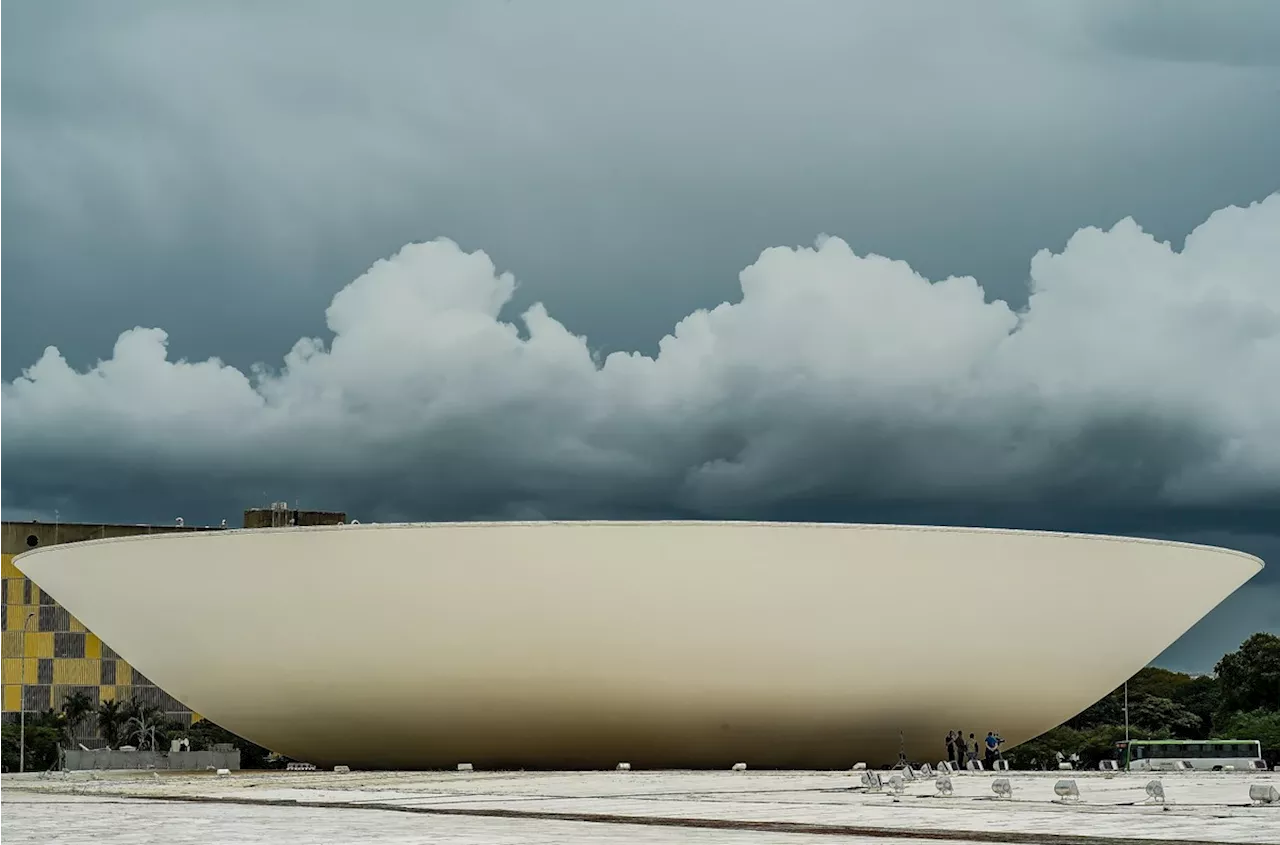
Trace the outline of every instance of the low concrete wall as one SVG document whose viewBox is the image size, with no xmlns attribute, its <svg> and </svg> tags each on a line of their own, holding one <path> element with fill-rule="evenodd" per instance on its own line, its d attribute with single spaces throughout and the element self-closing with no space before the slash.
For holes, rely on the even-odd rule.
<svg viewBox="0 0 1280 845">
<path fill-rule="evenodd" d="M 195 771 L 223 768 L 235 771 L 240 769 L 240 750 L 227 752 L 205 751 L 186 751 L 162 753 L 146 751 L 93 750 L 87 751 L 77 749 L 64 751 L 64 768 L 69 770 L 145 769 Z"/>
</svg>

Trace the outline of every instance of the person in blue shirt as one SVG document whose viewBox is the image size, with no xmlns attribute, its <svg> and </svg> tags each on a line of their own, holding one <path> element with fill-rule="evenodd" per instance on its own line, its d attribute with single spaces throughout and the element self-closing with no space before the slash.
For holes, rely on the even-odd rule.
<svg viewBox="0 0 1280 845">
<path fill-rule="evenodd" d="M 999 745 L 1004 741 L 993 732 L 989 732 L 985 739 L 986 751 L 986 760 L 987 768 L 991 768 L 994 761 L 1000 759 Z"/>
</svg>

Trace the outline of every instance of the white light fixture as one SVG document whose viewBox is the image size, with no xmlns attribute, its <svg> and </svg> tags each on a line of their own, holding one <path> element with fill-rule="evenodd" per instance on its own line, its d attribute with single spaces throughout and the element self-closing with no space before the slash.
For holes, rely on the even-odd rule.
<svg viewBox="0 0 1280 845">
<path fill-rule="evenodd" d="M 730 769 L 735 772 L 739 772 L 746 771 L 747 765 L 743 762 L 739 762 L 734 764 Z"/>
<path fill-rule="evenodd" d="M 631 766 L 629 762 L 619 762 L 616 767 L 616 771 L 631 771 Z"/>
<path fill-rule="evenodd" d="M 341 774 L 347 774 L 351 771 L 349 766 L 345 765 L 337 765 L 333 769 L 334 773 Z"/>
<path fill-rule="evenodd" d="M 1004 799 L 1012 798 L 1012 788 L 1008 778 L 999 778 L 992 781 L 992 790 L 997 797 Z"/>
<path fill-rule="evenodd" d="M 883 788 L 883 781 L 880 773 L 876 771 L 867 771 L 862 774 L 862 784 L 872 792 L 880 792 Z"/>
<path fill-rule="evenodd" d="M 895 774 L 890 777 L 889 784 L 892 791 L 896 794 L 902 793 L 904 789 L 904 781 L 902 776 L 898 774 Z"/>
<path fill-rule="evenodd" d="M 458 763 L 457 766 L 457 771 L 462 772 L 472 772 L 474 768 L 472 763 Z"/>
<path fill-rule="evenodd" d="M 858 762 L 853 766 L 852 771 L 865 771 L 867 768 L 867 764 L 864 762 Z"/>
<path fill-rule="evenodd" d="M 953 793 L 953 785 L 950 777 L 946 775 L 940 775 L 934 783 L 940 796 L 951 796 Z"/>
<path fill-rule="evenodd" d="M 1275 786 L 1265 783 L 1259 783 L 1250 785 L 1249 792 L 1249 796 L 1252 802 L 1259 805 L 1268 805 L 1280 802 L 1280 793 Z"/>
<path fill-rule="evenodd" d="M 1145 790 L 1150 800 L 1157 803 L 1164 804 L 1166 799 L 1163 785 L 1161 781 L 1157 779 L 1151 781 L 1146 785 Z"/>
<path fill-rule="evenodd" d="M 1080 797 L 1078 787 L 1074 779 L 1065 779 L 1055 782 L 1054 791 L 1060 800 L 1064 803 L 1069 800 L 1078 801 Z"/>
<path fill-rule="evenodd" d="M 931 766 L 927 763 L 923 763 L 921 767 L 919 773 L 921 777 L 926 779 L 933 776 L 934 773 Z"/>
<path fill-rule="evenodd" d="M 1099 770 L 1105 772 L 1109 771 L 1113 772 L 1119 770 L 1119 765 L 1117 760 L 1101 760 L 1098 765 Z"/>
</svg>

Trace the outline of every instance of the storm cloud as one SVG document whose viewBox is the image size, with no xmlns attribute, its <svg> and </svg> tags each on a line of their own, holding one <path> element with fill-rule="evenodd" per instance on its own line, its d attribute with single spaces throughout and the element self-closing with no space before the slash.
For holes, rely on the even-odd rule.
<svg viewBox="0 0 1280 845">
<path fill-rule="evenodd" d="M 814 247 L 768 249 L 740 274 L 741 298 L 688 315 L 658 343 L 658 354 L 598 353 L 536 303 L 513 324 L 500 319 L 517 283 L 485 255 L 443 239 L 412 244 L 376 263 L 334 297 L 325 314 L 331 339 L 301 338 L 278 365 L 243 372 L 218 360 L 172 360 L 162 328 L 138 328 L 120 335 L 111 357 L 78 372 L 53 347 L 3 391 L 5 491 L 29 505 L 50 507 L 64 497 L 109 498 L 125 478 L 133 498 L 207 512 L 212 504 L 294 495 L 380 519 L 409 514 L 454 518 L 527 514 L 623 516 L 661 512 L 721 517 L 768 513 L 795 499 L 1014 504 L 1088 501 L 1097 506 L 1224 507 L 1275 502 L 1280 490 L 1280 247 L 1280 193 L 1247 208 L 1223 208 L 1191 233 L 1180 250 L 1143 232 L 1133 220 L 1076 233 L 1061 253 L 1042 251 L 1031 260 L 1029 303 L 1021 312 L 987 298 L 974 278 L 927 280 L 901 261 L 855 254 L 839 237 L 819 238 Z"/>
<path fill-rule="evenodd" d="M 735 296 L 734 274 L 767 246 L 808 242 L 818 232 L 838 234 L 856 250 L 900 257 L 931 278 L 974 274 L 992 296 L 1023 306 L 1028 258 L 1041 247 L 1060 250 L 1074 230 L 1134 217 L 1161 239 L 1180 240 L 1213 209 L 1256 201 L 1280 186 L 1278 77 L 1280 14 L 1272 3 L 1142 4 L 922 0 L 905 4 L 837 0 L 602 3 L 585 0 L 443 0 L 429 3 L 233 2 L 198 5 L 61 1 L 6 9 L 3 52 L 5 279 L 4 378 L 11 379 L 52 343 L 80 367 L 103 355 L 120 332 L 137 324 L 166 326 L 178 354 L 202 358 L 217 355 L 242 368 L 278 356 L 283 339 L 322 332 L 327 300 L 373 260 L 411 242 L 444 235 L 488 253 L 523 279 L 509 317 L 539 301 L 603 348 L 646 351 L 684 314 Z"/>
</svg>

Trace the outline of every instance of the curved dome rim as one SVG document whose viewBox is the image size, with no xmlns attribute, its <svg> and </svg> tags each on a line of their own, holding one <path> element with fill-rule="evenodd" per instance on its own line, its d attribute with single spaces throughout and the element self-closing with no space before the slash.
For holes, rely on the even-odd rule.
<svg viewBox="0 0 1280 845">
<path fill-rule="evenodd" d="M 1117 544 L 1140 544 L 1233 555 L 1253 563 L 1259 572 L 1265 568 L 1265 562 L 1255 555 L 1232 548 L 1184 541 L 1082 532 L 966 526 L 780 521 L 690 520 L 554 520 L 514 521 L 472 521 L 349 523 L 335 525 L 196 530 L 102 538 L 43 546 L 23 552 L 13 558 L 13 563 L 42 554 L 111 544 L 184 540 L 188 542 L 218 537 L 286 534 L 291 535 L 345 531 L 460 529 L 533 529 L 555 527 L 615 527 L 692 528 L 822 530 L 940 533 L 968 535 L 1014 536 L 1050 539 L 1070 539 Z"/>
</svg>

